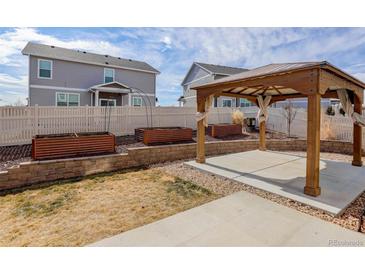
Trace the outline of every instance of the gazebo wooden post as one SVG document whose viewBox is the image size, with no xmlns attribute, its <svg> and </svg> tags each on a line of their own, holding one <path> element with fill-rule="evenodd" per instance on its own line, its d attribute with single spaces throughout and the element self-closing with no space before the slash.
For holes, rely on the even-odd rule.
<svg viewBox="0 0 365 274">
<path fill-rule="evenodd" d="M 197 122 L 197 143 L 196 162 L 201 163 L 205 163 L 205 128 L 203 120 L 201 120 Z M 205 112 L 205 98 L 199 98 L 197 95 L 197 111 L 202 113 Z"/>
<path fill-rule="evenodd" d="M 320 155 L 320 117 L 321 113 L 320 102 L 321 96 L 318 91 L 314 94 L 308 95 L 307 123 L 307 149 L 306 172 L 306 184 L 304 188 L 304 193 L 311 196 L 319 196 L 321 192 L 321 189 L 319 185 Z"/>
<path fill-rule="evenodd" d="M 267 122 L 263 121 L 259 124 L 259 150 L 264 151 L 266 150 L 266 123 Z"/>
<path fill-rule="evenodd" d="M 362 128 L 360 125 L 354 124 L 353 129 L 353 158 L 352 165 L 355 166 L 362 166 Z M 362 114 L 362 100 L 355 93 L 354 95 L 354 111 L 360 114 Z"/>
</svg>

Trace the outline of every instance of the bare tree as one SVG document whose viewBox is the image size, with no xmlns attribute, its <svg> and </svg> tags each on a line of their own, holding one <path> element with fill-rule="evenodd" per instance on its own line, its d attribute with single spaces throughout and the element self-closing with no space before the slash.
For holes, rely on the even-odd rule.
<svg viewBox="0 0 365 274">
<path fill-rule="evenodd" d="M 25 106 L 24 102 L 19 98 L 11 105 L 16 106 Z"/>
<path fill-rule="evenodd" d="M 286 120 L 287 123 L 288 137 L 291 137 L 291 126 L 296 116 L 297 112 L 297 111 L 294 107 L 292 102 L 289 98 L 283 107 L 283 115 Z"/>
</svg>

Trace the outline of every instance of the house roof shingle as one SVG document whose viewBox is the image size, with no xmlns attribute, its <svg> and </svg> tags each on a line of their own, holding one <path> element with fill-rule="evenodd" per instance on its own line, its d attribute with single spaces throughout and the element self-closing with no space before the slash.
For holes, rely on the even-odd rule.
<svg viewBox="0 0 365 274">
<path fill-rule="evenodd" d="M 219 65 L 209 64 L 198 62 L 194 62 L 198 65 L 211 72 L 215 74 L 227 75 L 231 75 L 247 71 L 247 69 L 234 67 L 225 66 Z"/>
<path fill-rule="evenodd" d="M 297 63 L 288 63 L 270 64 L 249 70 L 220 79 L 212 81 L 212 82 L 205 84 L 195 85 L 195 87 L 201 86 L 208 86 L 224 82 L 226 82 L 238 80 L 242 80 L 248 78 L 267 75 L 269 74 L 288 71 L 303 68 L 319 65 L 323 64 L 325 62 L 301 62 Z"/>
<path fill-rule="evenodd" d="M 57 59 L 90 64 L 100 65 L 105 66 L 116 67 L 133 70 L 143 71 L 157 74 L 161 72 L 145 62 L 128 59 L 106 55 L 92 53 L 81 50 L 75 50 L 69 49 L 53 46 L 29 42 L 22 51 L 22 54 L 27 55 L 32 55 L 47 58 Z"/>
</svg>

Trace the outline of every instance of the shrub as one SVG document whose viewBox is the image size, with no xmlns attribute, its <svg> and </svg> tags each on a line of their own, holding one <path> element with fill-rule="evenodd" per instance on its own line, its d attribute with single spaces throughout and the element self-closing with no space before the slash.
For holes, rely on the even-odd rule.
<svg viewBox="0 0 365 274">
<path fill-rule="evenodd" d="M 244 116 L 243 112 L 242 112 L 239 110 L 235 110 L 232 114 L 232 123 L 234 124 L 243 125 L 244 120 Z"/>
<path fill-rule="evenodd" d="M 330 121 L 326 120 L 323 120 L 321 126 L 321 138 L 327 140 L 335 140 L 336 138 L 336 136 L 331 126 L 331 125 Z"/>
</svg>

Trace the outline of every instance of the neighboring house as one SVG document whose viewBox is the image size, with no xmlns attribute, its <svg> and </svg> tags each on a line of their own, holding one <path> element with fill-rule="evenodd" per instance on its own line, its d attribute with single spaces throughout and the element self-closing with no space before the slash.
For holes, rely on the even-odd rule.
<svg viewBox="0 0 365 274">
<path fill-rule="evenodd" d="M 290 99 L 291 102 L 293 107 L 296 108 L 307 108 L 307 98 L 297 98 L 295 99 Z M 339 103 L 339 99 L 335 99 L 321 98 L 321 106 L 324 108 L 326 108 L 331 105 L 335 105 Z M 281 101 L 273 104 L 272 107 L 279 108 L 280 108 L 286 105 L 288 100 L 284 101 Z"/>
<path fill-rule="evenodd" d="M 28 104 L 32 106 L 34 105 L 45 106 L 122 106 L 126 105 L 139 106 L 152 104 L 154 107 L 156 100 L 156 76 L 160 72 L 148 64 L 144 62 L 105 55 L 96 54 L 84 51 L 68 49 L 29 42 L 22 51 L 23 54 L 29 56 L 29 91 Z"/>
<path fill-rule="evenodd" d="M 183 96 L 180 97 L 178 101 L 183 104 L 184 107 L 196 107 L 196 91 L 189 88 L 193 84 L 202 84 L 210 82 L 214 80 L 242 72 L 247 71 L 247 69 L 232 67 L 194 62 L 190 68 L 187 74 L 183 80 L 181 84 L 183 88 Z M 250 102 L 244 99 L 236 99 L 236 98 L 221 96 L 223 97 L 216 98 L 213 103 L 213 107 L 243 107 L 252 105 Z"/>
</svg>

